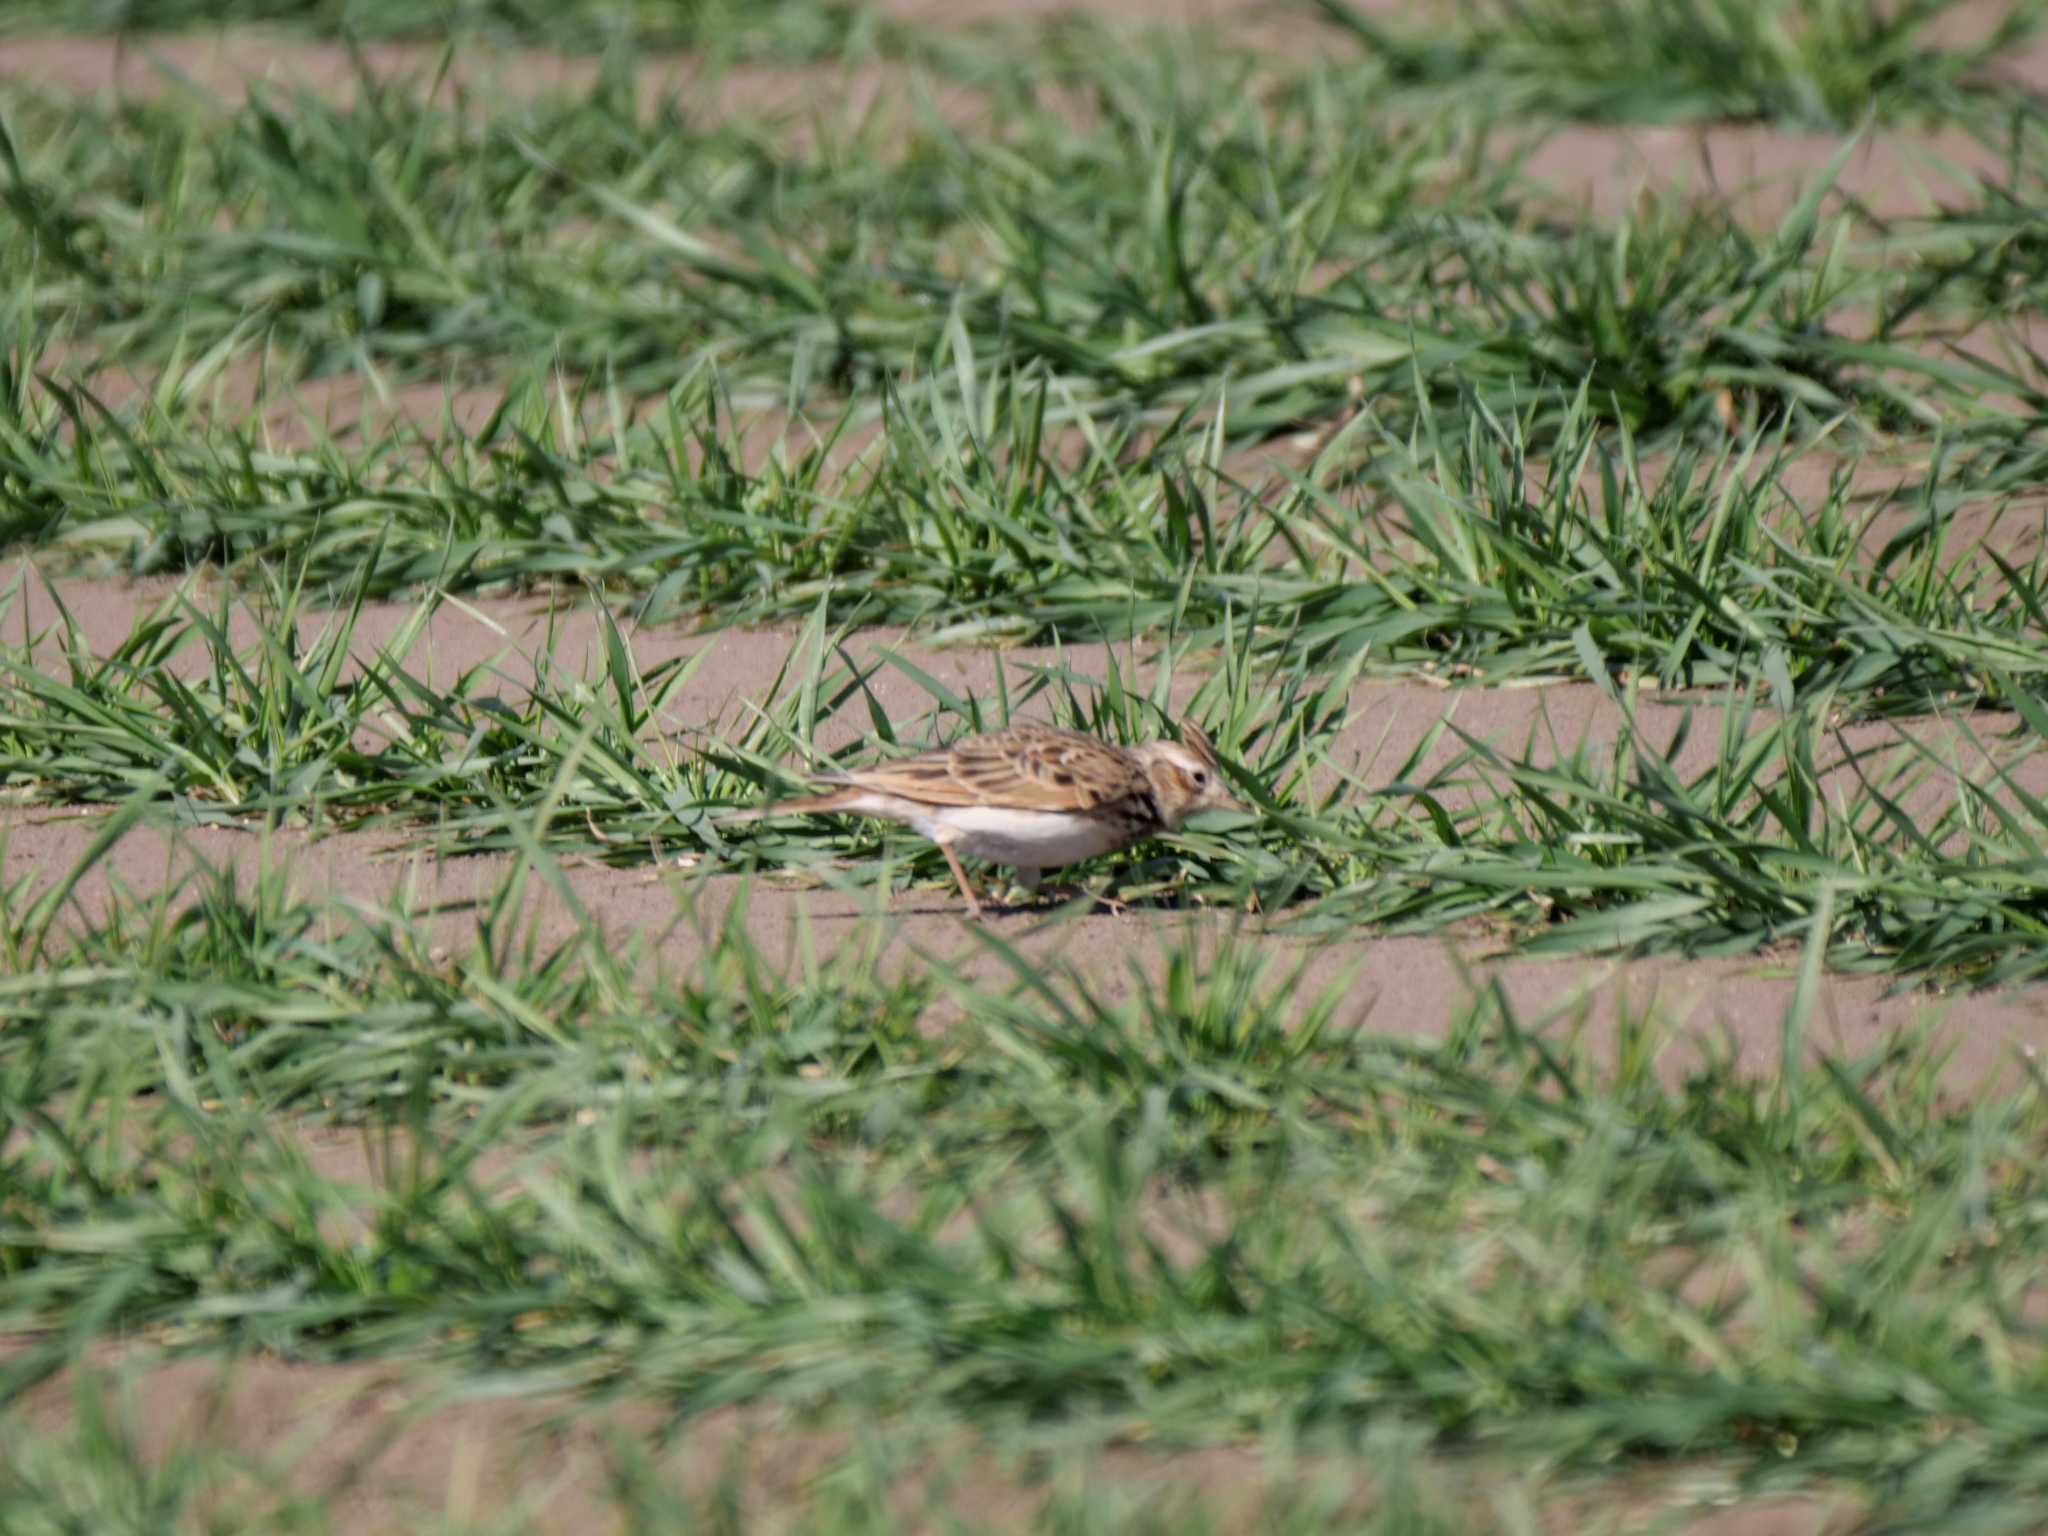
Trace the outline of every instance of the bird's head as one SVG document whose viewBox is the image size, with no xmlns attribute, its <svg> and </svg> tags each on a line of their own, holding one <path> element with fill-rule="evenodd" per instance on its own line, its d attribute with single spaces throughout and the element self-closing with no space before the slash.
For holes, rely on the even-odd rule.
<svg viewBox="0 0 2048 1536">
<path fill-rule="evenodd" d="M 1180 742 L 1154 742 L 1132 749 L 1148 778 L 1163 821 L 1169 830 L 1178 830 L 1191 815 L 1210 810 L 1243 811 L 1249 809 L 1232 796 L 1209 738 L 1191 722 L 1183 722 Z"/>
</svg>

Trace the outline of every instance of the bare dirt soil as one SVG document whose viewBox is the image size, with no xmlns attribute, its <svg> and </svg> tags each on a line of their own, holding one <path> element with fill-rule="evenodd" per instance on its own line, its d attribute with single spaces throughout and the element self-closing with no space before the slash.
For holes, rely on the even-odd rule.
<svg viewBox="0 0 2048 1536">
<path fill-rule="evenodd" d="M 669 1432 L 652 1406 L 549 1394 L 477 1399 L 427 1368 L 166 1359 L 140 1346 L 56 1377 L 30 1392 L 14 1422 L 57 1443 L 80 1411 L 100 1412 L 129 1425 L 139 1463 L 154 1464 L 175 1451 L 219 1461 L 200 1505 L 239 1514 L 315 1505 L 337 1536 L 365 1536 L 446 1520 L 458 1526 L 522 1518 L 537 1532 L 611 1530 L 621 1510 L 610 1493 L 628 1474 L 664 1508 L 712 1509 L 733 1500 L 752 1529 L 785 1529 L 813 1504 L 827 1478 L 846 1497 L 846 1459 L 860 1441 L 888 1435 L 895 1425 L 819 1426 L 773 1410 L 718 1411 Z M 1413 1470 L 1441 1507 L 1464 1510 L 1476 1528 L 1517 1528 L 1569 1536 L 1588 1531 L 1650 1531 L 1688 1536 L 1826 1536 L 1847 1530 L 1860 1508 L 1845 1494 L 1731 1502 L 1732 1489 L 1713 1467 L 1689 1467 L 1595 1487 L 1543 1483 L 1528 1468 L 1436 1458 Z M 1377 1498 L 1368 1460 L 1223 1447 L 1187 1451 L 1107 1444 L 1080 1457 L 1089 1486 L 1133 1509 L 1200 1520 L 1204 1530 L 1256 1529 L 1275 1496 L 1313 1490 L 1354 1518 L 1369 1511 Z M 1071 1467 L 1060 1476 L 955 1435 L 927 1444 L 886 1494 L 906 1533 L 1029 1529 L 1054 1497 L 1079 1493 Z"/>
<path fill-rule="evenodd" d="M 985 922 L 1022 960 L 1072 968 L 1101 999 L 1122 1003 L 1188 945 L 1203 954 L 1228 937 L 1264 933 L 1274 989 L 1285 986 L 1304 1008 L 1334 988 L 1346 997 L 1337 1022 L 1415 1038 L 1441 1038 L 1476 1006 L 1479 993 L 1496 981 L 1526 1028 L 1566 1029 L 1582 1021 L 1596 1047 L 1626 1021 L 1658 1016 L 1701 1051 L 1731 1046 L 1743 1068 L 1761 1075 L 1777 1067 L 1781 1027 L 1793 1000 L 1800 958 L 1794 951 L 1735 959 L 1548 959 L 1501 955 L 1499 938 L 1477 929 L 1450 936 L 1307 939 L 1265 930 L 1248 914 L 1137 908 L 1117 913 L 1014 908 Z M 940 960 L 965 977 L 996 985 L 1022 980 L 987 946 L 951 888 L 801 890 L 704 868 L 636 870 L 572 861 L 563 875 L 587 916 L 623 948 L 632 934 L 645 940 L 648 963 L 672 979 L 691 979 L 734 902 L 743 900 L 750 930 L 764 952 L 795 975 L 808 957 L 827 960 L 844 944 L 866 951 L 880 934 L 882 975 Z M 201 869 L 231 869 L 246 888 L 266 869 L 283 868 L 296 895 L 340 903 L 364 924 L 398 912 L 425 923 L 437 947 L 458 956 L 477 941 L 476 920 L 514 869 L 510 856 L 482 855 L 442 860 L 410 852 L 389 833 L 332 834 L 315 844 L 305 835 L 212 828 L 132 831 L 72 893 L 73 920 L 89 924 L 106 911 L 112 894 L 186 889 Z M 2048 1050 L 2048 996 L 2039 989 L 1944 996 L 1869 976 L 1827 976 L 1808 1049 L 1850 1058 L 1881 1048 L 1900 1032 L 1928 1022 L 1955 1051 L 1948 1071 L 1957 1091 L 2016 1076 L 2015 1050 Z M 43 885 L 74 866 L 99 830 L 99 813 L 0 811 L 0 879 Z M 544 950 L 575 935 L 579 921 L 549 889 L 535 882 L 523 919 Z M 1662 1065 L 1675 1078 L 1698 1063 L 1693 1050 L 1675 1043 Z"/>
<path fill-rule="evenodd" d="M 1628 717 L 1612 695 L 1588 683 L 1537 683 L 1499 688 L 1461 687 L 1448 677 L 1440 683 L 1365 680 L 1352 689 L 1350 721 L 1337 736 L 1331 768 L 1310 786 L 1322 795 L 1349 778 L 1349 793 L 1399 798 L 1405 786 L 1428 785 L 1452 808 L 1471 803 L 1469 774 L 1438 781 L 1466 747 L 1458 732 L 1487 744 L 1505 760 L 1547 765 L 1625 739 Z M 521 698 L 545 671 L 549 686 L 603 677 L 606 609 L 575 594 L 449 600 L 434 612 L 398 664 L 430 689 L 447 690 L 467 679 L 471 697 Z M 643 678 L 676 663 L 692 669 L 649 729 L 680 755 L 742 733 L 787 668 L 790 688 L 806 662 L 799 633 L 782 627 L 697 632 L 678 625 L 635 625 L 628 611 L 611 610 Z M 927 715 L 935 703 L 915 673 L 925 672 L 963 697 L 996 695 L 999 669 L 1013 698 L 1039 674 L 1105 679 L 1114 668 L 1143 691 L 1158 660 L 1151 645 L 934 649 L 899 630 L 860 630 L 838 642 L 827 666 L 859 666 L 868 691 L 895 722 Z M 1847 792 L 1926 751 L 1946 769 L 1900 791 L 1903 806 L 1925 818 L 1953 802 L 1958 781 L 1985 785 L 1994 766 L 2009 766 L 2015 788 L 2048 794 L 2048 761 L 2014 715 L 1979 709 L 1963 715 L 1842 725 L 1821 765 L 1826 789 Z M 49 669 L 114 652 L 143 618 L 189 606 L 208 617 L 217 616 L 221 590 L 215 577 L 121 583 L 45 575 L 24 563 L 11 599 L 0 598 L 0 632 L 15 643 L 32 642 Z M 1646 689 L 1636 695 L 1637 749 L 1664 760 L 1681 780 L 1696 780 L 1716 763 L 1729 723 L 1724 695 Z M 366 663 L 384 656 L 419 605 L 367 603 L 358 616 L 351 651 Z M 819 723 L 818 744 L 836 753 L 863 740 L 867 711 L 853 708 Z M 259 610 L 238 599 L 230 608 L 227 636 L 238 651 L 250 649 L 266 626 Z M 1203 676 L 1184 665 L 1170 690 L 1173 709 L 1184 708 Z M 308 645 L 340 617 L 316 611 L 300 615 L 299 638 Z M 196 679 L 206 668 L 205 654 L 194 645 L 173 659 L 173 668 Z M 1764 706 L 1746 724 L 1751 735 L 1777 718 Z M 1456 726 L 1418 756 L 1426 737 L 1444 722 Z M 75 637 L 61 627 L 58 600 L 77 624 Z M 1044 718 L 1050 703 L 1041 696 L 1023 711 Z"/>
<path fill-rule="evenodd" d="M 1794 954 L 1705 962 L 1498 959 L 1499 937 L 1477 929 L 1452 938 L 1289 938 L 1283 923 L 1267 931 L 1280 975 L 1306 963 L 1299 996 L 1350 980 L 1358 1022 L 1436 1035 L 1458 1021 L 1477 987 L 1497 977 L 1526 1022 L 1585 1012 L 1597 1031 L 1650 1005 L 1687 1030 L 1732 1039 L 1753 1069 L 1770 1070 L 1798 965 Z M 609 933 L 653 936 L 650 958 L 673 974 L 688 974 L 733 901 L 742 899 L 765 951 L 795 960 L 805 945 L 824 954 L 886 920 L 892 965 L 941 956 L 980 976 L 1001 976 L 949 886 L 800 888 L 791 877 L 757 878 L 704 860 L 680 846 L 651 848 L 637 867 L 573 860 L 564 871 L 577 902 Z M 404 908 L 430 919 L 437 943 L 457 953 L 475 940 L 475 915 L 512 871 L 510 856 L 435 857 L 420 850 L 424 832 L 402 828 L 329 834 L 211 826 L 131 832 L 73 893 L 77 919 L 92 922 L 116 890 L 135 894 L 188 883 L 197 870 L 233 866 L 244 882 L 273 866 L 289 872 L 301 897 L 342 902 L 373 912 Z M 1416 757 L 1426 735 L 1445 719 L 1511 758 L 1541 763 L 1617 737 L 1625 726 L 1616 702 L 1591 684 L 1485 689 L 1368 681 L 1357 686 L 1335 758 L 1351 775 L 1350 795 L 1401 804 L 1400 784 L 1428 782 L 1462 745 L 1450 733 Z M 474 693 L 517 699 L 533 686 L 542 653 L 557 680 L 597 675 L 604 651 L 597 611 L 533 598 L 450 603 L 436 614 L 405 665 L 442 690 L 475 671 Z M 1815 1048 L 1869 1050 L 1912 1021 L 1939 1014 L 1955 1031 L 1959 1083 L 2004 1074 L 2015 1046 L 2048 1044 L 2048 992 L 1943 999 L 1868 977 L 1829 977 Z M 641 672 L 709 651 L 657 725 L 678 756 L 742 731 L 799 642 L 788 630 L 701 633 L 627 625 L 629 644 Z M 1247 914 L 1138 908 L 1121 914 L 1017 909 L 993 922 L 1027 956 L 1065 961 L 1113 997 L 1160 968 L 1179 945 L 1208 943 L 1257 920 Z M 1930 776 L 1900 794 L 1911 813 L 1925 818 L 1953 799 L 1956 778 L 1978 781 L 2027 739 L 2015 718 L 1982 711 L 1968 717 L 1844 726 L 1826 784 L 1838 794 L 1924 748 L 1954 765 L 1953 775 Z M 931 709 L 930 695 L 887 658 L 898 654 L 960 692 L 990 697 L 999 666 L 1016 694 L 1037 666 L 1101 678 L 1112 659 L 1105 649 L 932 650 L 891 632 L 850 636 L 845 654 L 876 669 L 868 685 L 891 718 L 905 722 Z M 0 881 L 57 879 L 84 855 L 104 813 L 18 806 L 1 811 Z M 1667 757 L 1681 780 L 1704 773 L 1720 751 L 1724 706 L 1719 700 L 1647 695 L 1640 706 L 1646 749 Z M 65 579 L 55 583 L 92 653 L 104 655 L 181 588 L 167 581 L 125 586 Z M 56 612 L 38 578 L 25 583 L 4 623 L 8 638 L 49 631 Z M 403 603 L 367 605 L 356 635 L 357 655 L 374 655 L 414 609 Z M 576 917 L 538 884 L 528 916 L 544 943 L 573 934 Z M 819 742 L 831 751 L 859 742 L 863 709 L 821 724 Z M 2012 772 L 2027 793 L 2048 794 L 2048 758 L 2031 753 Z M 1127 676 L 1150 676 L 1142 646 L 1114 657 Z M 238 645 L 254 639 L 256 618 L 238 607 L 229 628 Z M 1455 775 L 1436 791 L 1453 808 L 1470 794 L 1469 779 Z M 1183 703 L 1199 677 L 1177 676 L 1175 704 Z M 333 619 L 317 613 L 303 619 L 307 632 Z M 213 593 L 201 582 L 194 589 L 204 612 Z"/>
<path fill-rule="evenodd" d="M 1760 229 L 1775 226 L 1842 148 L 1847 136 L 1792 132 L 1765 125 L 1711 124 L 1692 126 L 1574 126 L 1548 132 L 1534 142 L 1525 164 L 1528 174 L 1564 202 L 1606 219 L 1628 214 L 1648 195 L 1679 200 L 1710 197 Z M 1962 200 L 1973 179 L 2003 181 L 2005 168 L 1997 152 L 1967 134 L 1874 127 L 1860 138 L 1836 181 L 1824 213 L 1854 208 L 1879 221 L 1928 216 Z"/>
<path fill-rule="evenodd" d="M 1491 135 L 1486 152 L 1498 161 L 1522 155 L 1532 182 L 1563 207 L 1611 218 L 1656 199 L 1680 206 L 1709 198 L 1758 230 L 1771 230 L 1852 135 L 1793 132 L 1761 124 L 1714 124 L 1673 126 L 1568 126 L 1536 132 L 1510 126 Z M 55 90 L 102 97 L 143 97 L 188 90 L 231 100 L 255 87 L 304 91 L 340 102 L 353 98 L 364 76 L 426 90 L 442 60 L 437 44 L 397 42 L 346 47 L 242 28 L 108 39 L 32 34 L 0 42 L 0 74 Z M 931 109 L 961 131 L 999 131 L 1002 105 L 989 95 L 954 83 L 938 84 L 912 63 L 882 58 L 856 64 L 711 63 L 693 54 L 650 57 L 634 66 L 641 101 L 681 100 L 695 119 L 715 123 L 738 115 L 781 120 L 794 147 L 811 144 L 834 123 L 864 122 Z M 279 447 L 305 446 L 324 431 L 373 434 L 397 420 L 434 432 L 446 415 L 472 431 L 498 402 L 490 382 L 391 384 L 355 373 L 289 383 L 237 363 L 209 394 L 222 423 L 257 422 Z M 1973 201 L 1981 182 L 2006 183 L 2010 166 L 2001 150 L 1958 131 L 1880 124 L 1863 129 L 1823 208 L 1880 222 L 1924 217 Z M 882 10 L 919 23 L 982 27 L 1057 14 L 1091 14 L 1123 24 L 1182 21 L 1227 35 L 1250 57 L 1309 58 L 1352 46 L 1305 5 L 1288 11 L 1260 0 L 1157 0 L 1111 5 L 984 0 L 963 7 L 900 0 Z M 437 89 L 451 101 L 588 91 L 604 66 L 598 57 L 528 49 L 497 53 L 479 47 L 452 60 Z M 2043 388 L 2041 336 L 2027 330 L 2003 337 L 1982 333 L 1924 339 L 1930 356 L 1955 351 L 2014 370 L 2036 390 Z M 149 371 L 129 372 L 119 359 L 49 359 L 118 406 L 155 382 Z M 2000 78 L 2048 89 L 2048 40 L 2000 61 Z M 1965 42 L 1989 27 L 2002 6 L 1989 0 L 1943 19 L 1950 41 Z M 1406 19 L 1400 5 L 1378 0 L 1361 8 L 1393 24 Z M 774 433 L 751 432 L 750 441 L 764 452 Z M 632 410 L 642 418 L 660 402 L 641 401 Z M 1065 107 L 1084 117 L 1094 109 L 1078 100 Z"/>
<path fill-rule="evenodd" d="M 342 102 L 354 97 L 366 69 L 372 78 L 428 84 L 441 62 L 437 43 L 371 43 L 356 47 L 291 39 L 244 26 L 209 33 L 139 34 L 116 42 L 58 34 L 9 38 L 0 52 L 0 72 L 51 89 L 101 96 L 147 96 L 188 89 L 231 98 L 255 85 L 304 90 Z M 1705 124 L 1679 127 L 1577 126 L 1540 135 L 1504 129 L 1493 147 L 1500 156 L 1534 144 L 1530 167 L 1563 201 L 1609 215 L 1629 208 L 1649 189 L 1668 196 L 1713 190 L 1762 227 L 1783 216 L 1802 182 L 1823 169 L 1849 136 L 1791 132 L 1763 125 Z M 713 67 L 694 55 L 646 58 L 634 70 L 641 100 L 682 99 L 696 119 L 716 122 L 739 113 L 785 117 L 801 142 L 825 119 L 904 109 L 932 82 L 913 65 L 890 61 L 845 65 L 753 64 Z M 918 22 L 974 25 L 1054 14 L 1089 14 L 1123 24 L 1184 20 L 1230 37 L 1248 54 L 1308 58 L 1352 46 L 1304 5 L 1286 13 L 1256 0 L 1146 0 L 1141 4 L 1036 4 L 1031 0 L 978 0 L 970 7 L 903 0 L 891 8 Z M 1966 135 L 1882 125 L 1864 130 L 1835 187 L 1836 204 L 1883 218 L 1930 213 L 1975 177 L 2003 178 L 1999 154 Z M 528 49 L 504 53 L 470 50 L 452 61 L 439 89 L 454 98 L 498 91 L 528 97 L 589 90 L 604 67 L 600 57 Z M 2039 41 L 1999 63 L 1999 78 L 2038 89 L 2048 86 L 2048 41 Z M 947 119 L 963 129 L 987 119 L 995 103 L 948 84 L 932 100 Z M 1956 42 L 1976 36 L 2004 7 L 1991 0 L 1946 19 Z M 1408 8 L 1388 3 L 1362 7 L 1398 23 Z"/>
</svg>

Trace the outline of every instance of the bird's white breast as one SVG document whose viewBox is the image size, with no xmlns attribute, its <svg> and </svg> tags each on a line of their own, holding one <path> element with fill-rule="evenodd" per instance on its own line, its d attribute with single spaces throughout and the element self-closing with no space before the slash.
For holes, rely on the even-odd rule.
<svg viewBox="0 0 2048 1536">
<path fill-rule="evenodd" d="M 1044 812 L 982 806 L 924 808 L 924 814 L 911 824 L 923 835 L 937 842 L 950 843 L 957 852 L 979 860 L 1028 868 L 1056 868 L 1103 854 L 1122 845 L 1121 829 L 1116 822 L 1099 817 L 1066 812 Z"/>
</svg>

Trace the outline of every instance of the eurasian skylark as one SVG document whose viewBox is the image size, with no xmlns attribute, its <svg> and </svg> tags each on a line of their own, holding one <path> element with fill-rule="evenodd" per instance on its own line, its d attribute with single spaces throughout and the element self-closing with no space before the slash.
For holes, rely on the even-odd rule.
<svg viewBox="0 0 2048 1536">
<path fill-rule="evenodd" d="M 1154 742 L 1123 749 L 1081 733 L 1020 721 L 996 732 L 960 741 L 945 748 L 850 773 L 815 775 L 819 782 L 837 786 L 827 794 L 770 805 L 729 819 L 742 822 L 773 816 L 827 813 L 862 815 L 907 825 L 937 845 L 945 856 L 971 911 L 979 917 L 983 909 L 961 864 L 961 856 L 1016 866 L 1019 883 L 1035 894 L 1046 871 L 1110 852 L 1157 833 L 1176 831 L 1197 811 L 1246 809 L 1228 791 L 1213 747 L 1200 728 L 1184 722 L 1181 742 Z"/>
</svg>

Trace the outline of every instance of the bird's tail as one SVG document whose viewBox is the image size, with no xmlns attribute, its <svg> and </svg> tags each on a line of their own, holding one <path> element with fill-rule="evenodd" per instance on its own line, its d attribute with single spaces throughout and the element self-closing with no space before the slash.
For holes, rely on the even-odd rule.
<svg viewBox="0 0 2048 1536">
<path fill-rule="evenodd" d="M 776 802 L 757 808 L 724 815 L 715 819 L 715 824 L 720 826 L 744 824 L 777 817 L 835 812 L 847 809 L 860 796 L 860 791 L 850 786 L 818 795 Z"/>
</svg>

